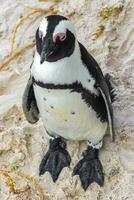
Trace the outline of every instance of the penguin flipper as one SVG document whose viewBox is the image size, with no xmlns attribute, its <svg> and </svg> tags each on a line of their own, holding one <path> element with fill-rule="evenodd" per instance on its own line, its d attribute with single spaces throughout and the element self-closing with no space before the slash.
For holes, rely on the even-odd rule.
<svg viewBox="0 0 134 200">
<path fill-rule="evenodd" d="M 96 82 L 95 86 L 100 92 L 100 93 L 104 100 L 106 107 L 108 119 L 110 131 L 111 136 L 113 141 L 114 141 L 115 137 L 114 124 L 113 115 L 112 100 L 110 95 L 110 91 L 106 80 L 98 64 L 93 57 L 92 57 L 81 43 L 79 43 L 80 47 L 81 55 L 82 60 L 85 66 L 88 70 L 89 72 L 95 80 Z"/>
<path fill-rule="evenodd" d="M 32 124 L 37 122 L 39 119 L 39 112 L 36 101 L 34 93 L 32 81 L 31 77 L 30 77 L 27 84 L 23 95 L 22 104 L 23 111 L 26 118 L 28 122 Z"/>
<path fill-rule="evenodd" d="M 110 132 L 113 142 L 115 139 L 115 134 L 114 127 L 113 114 L 113 110 L 111 105 L 111 101 L 110 94 L 107 94 L 107 93 L 103 87 L 98 87 L 99 90 L 104 100 L 106 106 L 108 118 Z"/>
</svg>

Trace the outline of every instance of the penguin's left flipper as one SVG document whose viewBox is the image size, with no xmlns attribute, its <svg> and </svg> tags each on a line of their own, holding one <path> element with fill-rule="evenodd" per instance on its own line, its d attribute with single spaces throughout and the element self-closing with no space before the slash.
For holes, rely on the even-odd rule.
<svg viewBox="0 0 134 200">
<path fill-rule="evenodd" d="M 81 183 L 82 186 L 85 191 L 87 190 L 88 186 L 94 182 L 96 182 L 98 185 L 103 186 L 104 182 L 104 178 L 103 169 L 102 165 L 98 157 L 98 151 L 100 150 L 96 149 L 92 148 L 93 147 L 88 147 L 88 149 L 83 153 L 83 157 L 78 163 L 75 167 L 73 171 L 73 175 L 79 175 L 79 176 Z"/>
<path fill-rule="evenodd" d="M 32 124 L 37 122 L 39 119 L 39 112 L 36 101 L 33 88 L 32 79 L 31 77 L 30 77 L 27 84 L 23 95 L 22 104 L 23 111 L 26 118 L 28 122 Z"/>
<path fill-rule="evenodd" d="M 96 89 L 99 90 L 100 93 L 104 100 L 106 107 L 108 119 L 110 132 L 113 142 L 115 138 L 114 124 L 113 117 L 112 99 L 110 92 L 110 90 L 107 81 L 103 75 L 103 74 L 98 64 L 95 60 L 87 51 L 84 46 L 80 43 L 79 42 L 80 48 L 80 49 L 82 57 L 81 57 L 84 64 L 87 68 L 89 72 L 95 80 L 96 83 L 95 84 Z"/>
</svg>

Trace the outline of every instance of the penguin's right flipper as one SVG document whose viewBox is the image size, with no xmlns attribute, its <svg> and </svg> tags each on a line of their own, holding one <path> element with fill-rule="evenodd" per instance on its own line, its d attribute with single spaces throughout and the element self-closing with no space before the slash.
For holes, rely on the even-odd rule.
<svg viewBox="0 0 134 200">
<path fill-rule="evenodd" d="M 30 77 L 27 84 L 23 95 L 22 104 L 24 114 L 28 122 L 32 124 L 37 122 L 39 119 L 39 112 L 36 101 L 34 93 L 32 81 L 31 77 Z"/>
</svg>

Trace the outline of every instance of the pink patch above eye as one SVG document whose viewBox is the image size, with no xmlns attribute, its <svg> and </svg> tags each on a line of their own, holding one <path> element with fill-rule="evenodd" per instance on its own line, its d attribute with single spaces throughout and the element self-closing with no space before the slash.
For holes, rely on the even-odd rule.
<svg viewBox="0 0 134 200">
<path fill-rule="evenodd" d="M 39 38 L 43 40 L 43 32 L 41 31 L 39 31 Z"/>
<path fill-rule="evenodd" d="M 53 40 L 54 42 L 63 41 L 66 39 L 66 34 L 62 32 L 58 33 L 57 34 L 53 36 Z"/>
</svg>

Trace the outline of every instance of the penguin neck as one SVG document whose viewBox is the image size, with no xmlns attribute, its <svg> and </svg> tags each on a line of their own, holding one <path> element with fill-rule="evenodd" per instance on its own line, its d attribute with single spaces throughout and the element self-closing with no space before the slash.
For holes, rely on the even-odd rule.
<svg viewBox="0 0 134 200">
<path fill-rule="evenodd" d="M 40 64 L 40 55 L 36 52 L 33 65 L 32 64 L 31 73 L 33 77 L 34 77 L 36 81 L 39 81 L 44 83 L 63 84 L 68 84 L 72 83 L 76 81 L 82 65 L 81 55 L 80 53 L 80 49 L 77 39 L 75 43 L 75 48 L 71 56 L 60 59 L 55 62 L 50 62 L 44 61 L 44 63 L 42 64 Z"/>
</svg>

